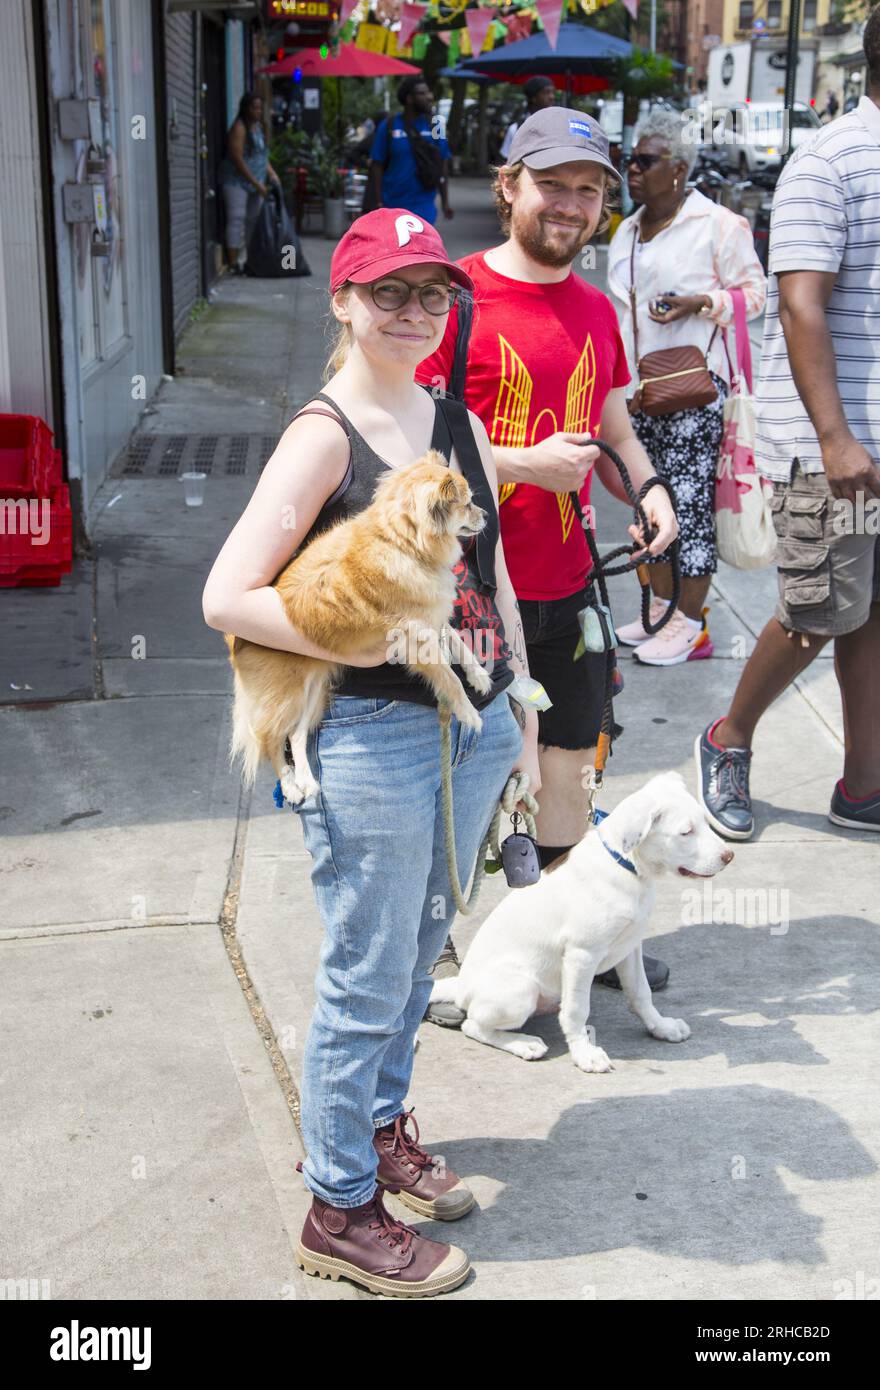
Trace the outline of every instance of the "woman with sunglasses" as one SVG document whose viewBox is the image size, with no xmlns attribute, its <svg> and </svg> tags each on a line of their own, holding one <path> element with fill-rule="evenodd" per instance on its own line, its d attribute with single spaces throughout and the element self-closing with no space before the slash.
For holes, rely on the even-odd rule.
<svg viewBox="0 0 880 1390">
<path fill-rule="evenodd" d="M 719 395 L 711 405 L 650 417 L 637 410 L 631 415 L 633 427 L 658 473 L 669 479 L 676 491 L 682 579 L 679 609 L 658 635 L 650 639 L 639 620 L 616 629 L 621 642 L 634 647 L 637 660 L 664 667 L 712 655 L 704 605 L 717 564 L 715 537 L 715 476 L 723 429 L 722 407 L 730 386 L 730 370 L 721 330 L 734 320 L 733 288 L 743 291 L 747 319 L 761 314 L 766 294 L 766 281 L 746 219 L 709 200 L 686 183 L 697 153 L 681 113 L 656 109 L 637 128 L 635 145 L 627 166 L 628 189 L 639 210 L 622 222 L 609 248 L 608 286 L 622 304 L 621 326 L 634 393 L 638 383 L 636 355 L 687 345 L 702 349 Z M 651 561 L 652 622 L 664 613 L 672 594 L 672 575 L 667 561 Z M 630 289 L 635 284 L 637 324 L 633 323 Z"/>
<path fill-rule="evenodd" d="M 420 1215 L 451 1221 L 471 1211 L 475 1199 L 462 1180 L 423 1149 L 405 1107 L 417 1030 L 430 997 L 432 968 L 442 949 L 454 914 L 445 858 L 437 710 L 428 687 L 401 665 L 387 662 L 385 646 L 347 670 L 307 748 L 320 791 L 297 808 L 313 863 L 312 880 L 325 932 L 316 984 L 315 1009 L 304 1052 L 301 1095 L 306 1185 L 314 1196 L 298 1253 L 305 1272 L 347 1278 L 374 1292 L 425 1297 L 454 1288 L 466 1278 L 470 1264 L 461 1249 L 425 1238 L 386 1213 L 381 1194 L 388 1188 Z M 493 680 L 488 696 L 470 695 L 483 720 L 479 734 L 452 719 L 452 780 L 458 865 L 468 874 L 505 784 L 513 769 L 528 771 L 533 792 L 538 786 L 536 712 L 523 713 L 504 693 L 517 672 L 526 673 L 521 623 L 499 541 L 496 472 L 485 428 L 461 405 L 438 400 L 414 379 L 415 368 L 440 345 L 455 295 L 473 283 L 449 258 L 433 226 L 402 209 L 380 209 L 356 220 L 333 252 L 330 288 L 338 331 L 326 386 L 294 417 L 213 568 L 203 597 L 207 623 L 264 645 L 334 660 L 289 626 L 271 583 L 294 552 L 325 527 L 365 509 L 386 469 L 403 467 L 434 446 L 487 495 L 486 531 L 465 549 L 455 571 L 458 593 L 453 625 L 472 634 L 473 649 Z"/>
</svg>

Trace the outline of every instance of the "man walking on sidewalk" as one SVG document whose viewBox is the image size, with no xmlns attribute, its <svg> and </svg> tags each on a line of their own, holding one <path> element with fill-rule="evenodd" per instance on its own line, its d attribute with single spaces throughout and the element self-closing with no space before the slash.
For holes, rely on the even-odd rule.
<svg viewBox="0 0 880 1390">
<path fill-rule="evenodd" d="M 585 606 L 590 554 L 569 495 L 575 489 L 587 514 L 593 465 L 612 494 L 626 500 L 616 469 L 585 441 L 599 435 L 620 453 L 636 489 L 655 474 L 631 427 L 624 391 L 629 375 L 615 311 L 607 297 L 572 271 L 573 264 L 604 218 L 607 189 L 620 179 L 608 156 L 608 142 L 598 123 L 578 111 L 552 106 L 534 113 L 518 129 L 493 188 L 505 242 L 459 262 L 475 282 L 473 322 L 467 354 L 464 400 L 486 425 L 498 471 L 501 532 L 507 564 L 521 611 L 529 672 L 546 687 L 554 708 L 539 715 L 539 754 L 542 786 L 537 826 L 541 864 L 546 868 L 581 839 L 589 824 L 585 770 L 592 764 L 603 711 L 605 656 L 588 652 L 573 660 L 580 635 L 577 613 Z M 657 535 L 649 552 L 662 554 L 678 532 L 667 492 L 659 485 L 647 492 L 643 508 Z M 451 315 L 442 345 L 418 370 L 416 379 L 445 391 L 450 381 L 459 321 Z M 457 1026 L 463 1016 L 450 1005 L 436 1005 L 426 1015 L 434 1021 Z M 665 964 L 644 960 L 651 987 L 661 989 L 669 975 Z M 458 968 L 451 941 L 434 970 L 440 979 Z M 620 987 L 613 970 L 603 982 Z"/>
<path fill-rule="evenodd" d="M 449 202 L 448 175 L 451 158 L 450 148 L 433 115 L 433 95 L 423 76 L 414 74 L 403 78 L 397 89 L 398 100 L 403 109 L 400 114 L 382 121 L 376 131 L 370 155 L 369 186 L 365 210 L 382 206 L 404 208 L 431 224 L 437 221 L 437 194 L 439 190 L 444 216 L 448 219 L 454 215 Z"/>
<path fill-rule="evenodd" d="M 695 743 L 699 793 L 715 829 L 730 839 L 748 839 L 755 831 L 748 779 L 754 730 L 765 710 L 814 659 L 827 640 L 834 639 L 836 673 L 842 698 L 845 745 L 844 771 L 832 794 L 829 818 L 835 824 L 880 832 L 880 341 L 880 6 L 874 6 L 863 34 L 870 88 L 853 112 L 837 119 L 791 157 L 777 187 L 772 218 L 769 287 L 758 408 L 756 459 L 761 472 L 773 482 L 773 519 L 778 538 L 779 603 L 744 670 L 727 715 L 712 722 Z"/>
</svg>

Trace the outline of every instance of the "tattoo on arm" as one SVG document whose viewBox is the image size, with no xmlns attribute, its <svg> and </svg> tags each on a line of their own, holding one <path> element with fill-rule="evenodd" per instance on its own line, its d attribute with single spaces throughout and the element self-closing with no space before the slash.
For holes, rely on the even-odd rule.
<svg viewBox="0 0 880 1390">
<path fill-rule="evenodd" d="M 515 699 L 511 697 L 510 702 L 510 707 L 522 731 L 525 732 L 526 726 L 526 720 L 525 713 L 520 705 Z"/>
<path fill-rule="evenodd" d="M 528 674 L 528 663 L 526 646 L 518 601 L 514 600 L 515 623 L 511 647 L 514 657 L 520 664 L 524 674 Z"/>
</svg>

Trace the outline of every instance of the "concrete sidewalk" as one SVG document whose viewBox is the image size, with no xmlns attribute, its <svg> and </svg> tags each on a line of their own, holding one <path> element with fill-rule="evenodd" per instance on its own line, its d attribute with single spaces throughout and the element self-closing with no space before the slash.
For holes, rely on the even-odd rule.
<svg viewBox="0 0 880 1390">
<path fill-rule="evenodd" d="M 207 570 L 255 485 L 256 472 L 211 474 L 204 508 L 187 511 L 176 476 L 113 476 L 96 497 L 95 554 L 55 591 L 6 591 L 7 641 L 0 652 L 4 912 L 0 924 L 4 1114 L 0 1278 L 48 1279 L 51 1298 L 349 1299 L 369 1296 L 299 1275 L 292 1255 L 309 1202 L 297 1175 L 296 1088 L 321 936 L 297 816 L 274 809 L 268 773 L 247 800 L 226 763 L 231 688 L 222 637 L 203 626 L 199 601 Z M 693 1037 L 678 1048 L 645 1037 L 615 993 L 595 990 L 592 1021 L 616 1071 L 589 1077 L 571 1067 L 554 1018 L 529 1025 L 551 1044 L 547 1059 L 534 1066 L 425 1025 L 411 1095 L 426 1143 L 473 1184 L 480 1206 L 450 1235 L 470 1252 L 476 1272 L 454 1299 L 836 1298 L 878 1274 L 873 1229 L 878 1141 L 875 1095 L 878 859 L 871 837 L 833 830 L 824 816 L 843 753 L 832 662 L 826 658 L 767 715 L 756 743 L 753 783 L 760 831 L 706 895 L 668 883 L 655 910 L 656 949 L 673 967 L 661 1011 L 688 1019 Z M 179 371 L 144 421 L 140 449 L 174 450 L 173 440 L 273 439 L 316 386 L 326 345 L 319 332 L 331 243 L 309 238 L 310 281 L 228 281 L 186 336 Z M 625 660 L 626 689 L 617 712 L 625 728 L 609 771 L 608 808 L 660 768 L 681 768 L 690 783 L 693 736 L 723 708 L 773 601 L 774 576 L 722 569 L 711 602 L 715 659 L 662 672 Z M 439 225 L 454 255 L 494 241 L 493 212 L 480 184 L 455 183 L 456 221 Z M 625 538 L 626 510 L 597 496 L 602 544 Z M 455 928 L 463 946 L 503 890 L 488 880 L 477 921 Z M 616 615 L 625 622 L 637 598 L 633 581 L 615 580 Z"/>
</svg>

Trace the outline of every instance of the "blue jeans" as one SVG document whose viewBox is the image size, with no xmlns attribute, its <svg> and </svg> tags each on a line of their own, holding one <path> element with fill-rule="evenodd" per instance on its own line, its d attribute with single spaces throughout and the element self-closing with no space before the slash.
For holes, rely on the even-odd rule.
<svg viewBox="0 0 880 1390">
<path fill-rule="evenodd" d="M 308 757 L 322 790 L 299 808 L 305 842 L 313 861 L 311 876 L 325 932 L 315 986 L 315 1008 L 305 1047 L 301 1092 L 303 1136 L 308 1156 L 303 1168 L 307 1188 L 329 1204 L 351 1209 L 374 1196 L 377 1156 L 373 1147 L 374 1130 L 403 1114 L 413 1063 L 414 1040 L 431 992 L 430 970 L 442 950 L 455 913 L 448 882 L 440 790 L 439 729 L 436 709 L 406 701 L 340 696 L 333 698 L 323 722 L 309 739 Z M 459 873 L 468 875 L 519 750 L 523 736 L 504 693 L 482 711 L 483 727 L 479 734 L 452 721 L 452 778 Z"/>
</svg>

